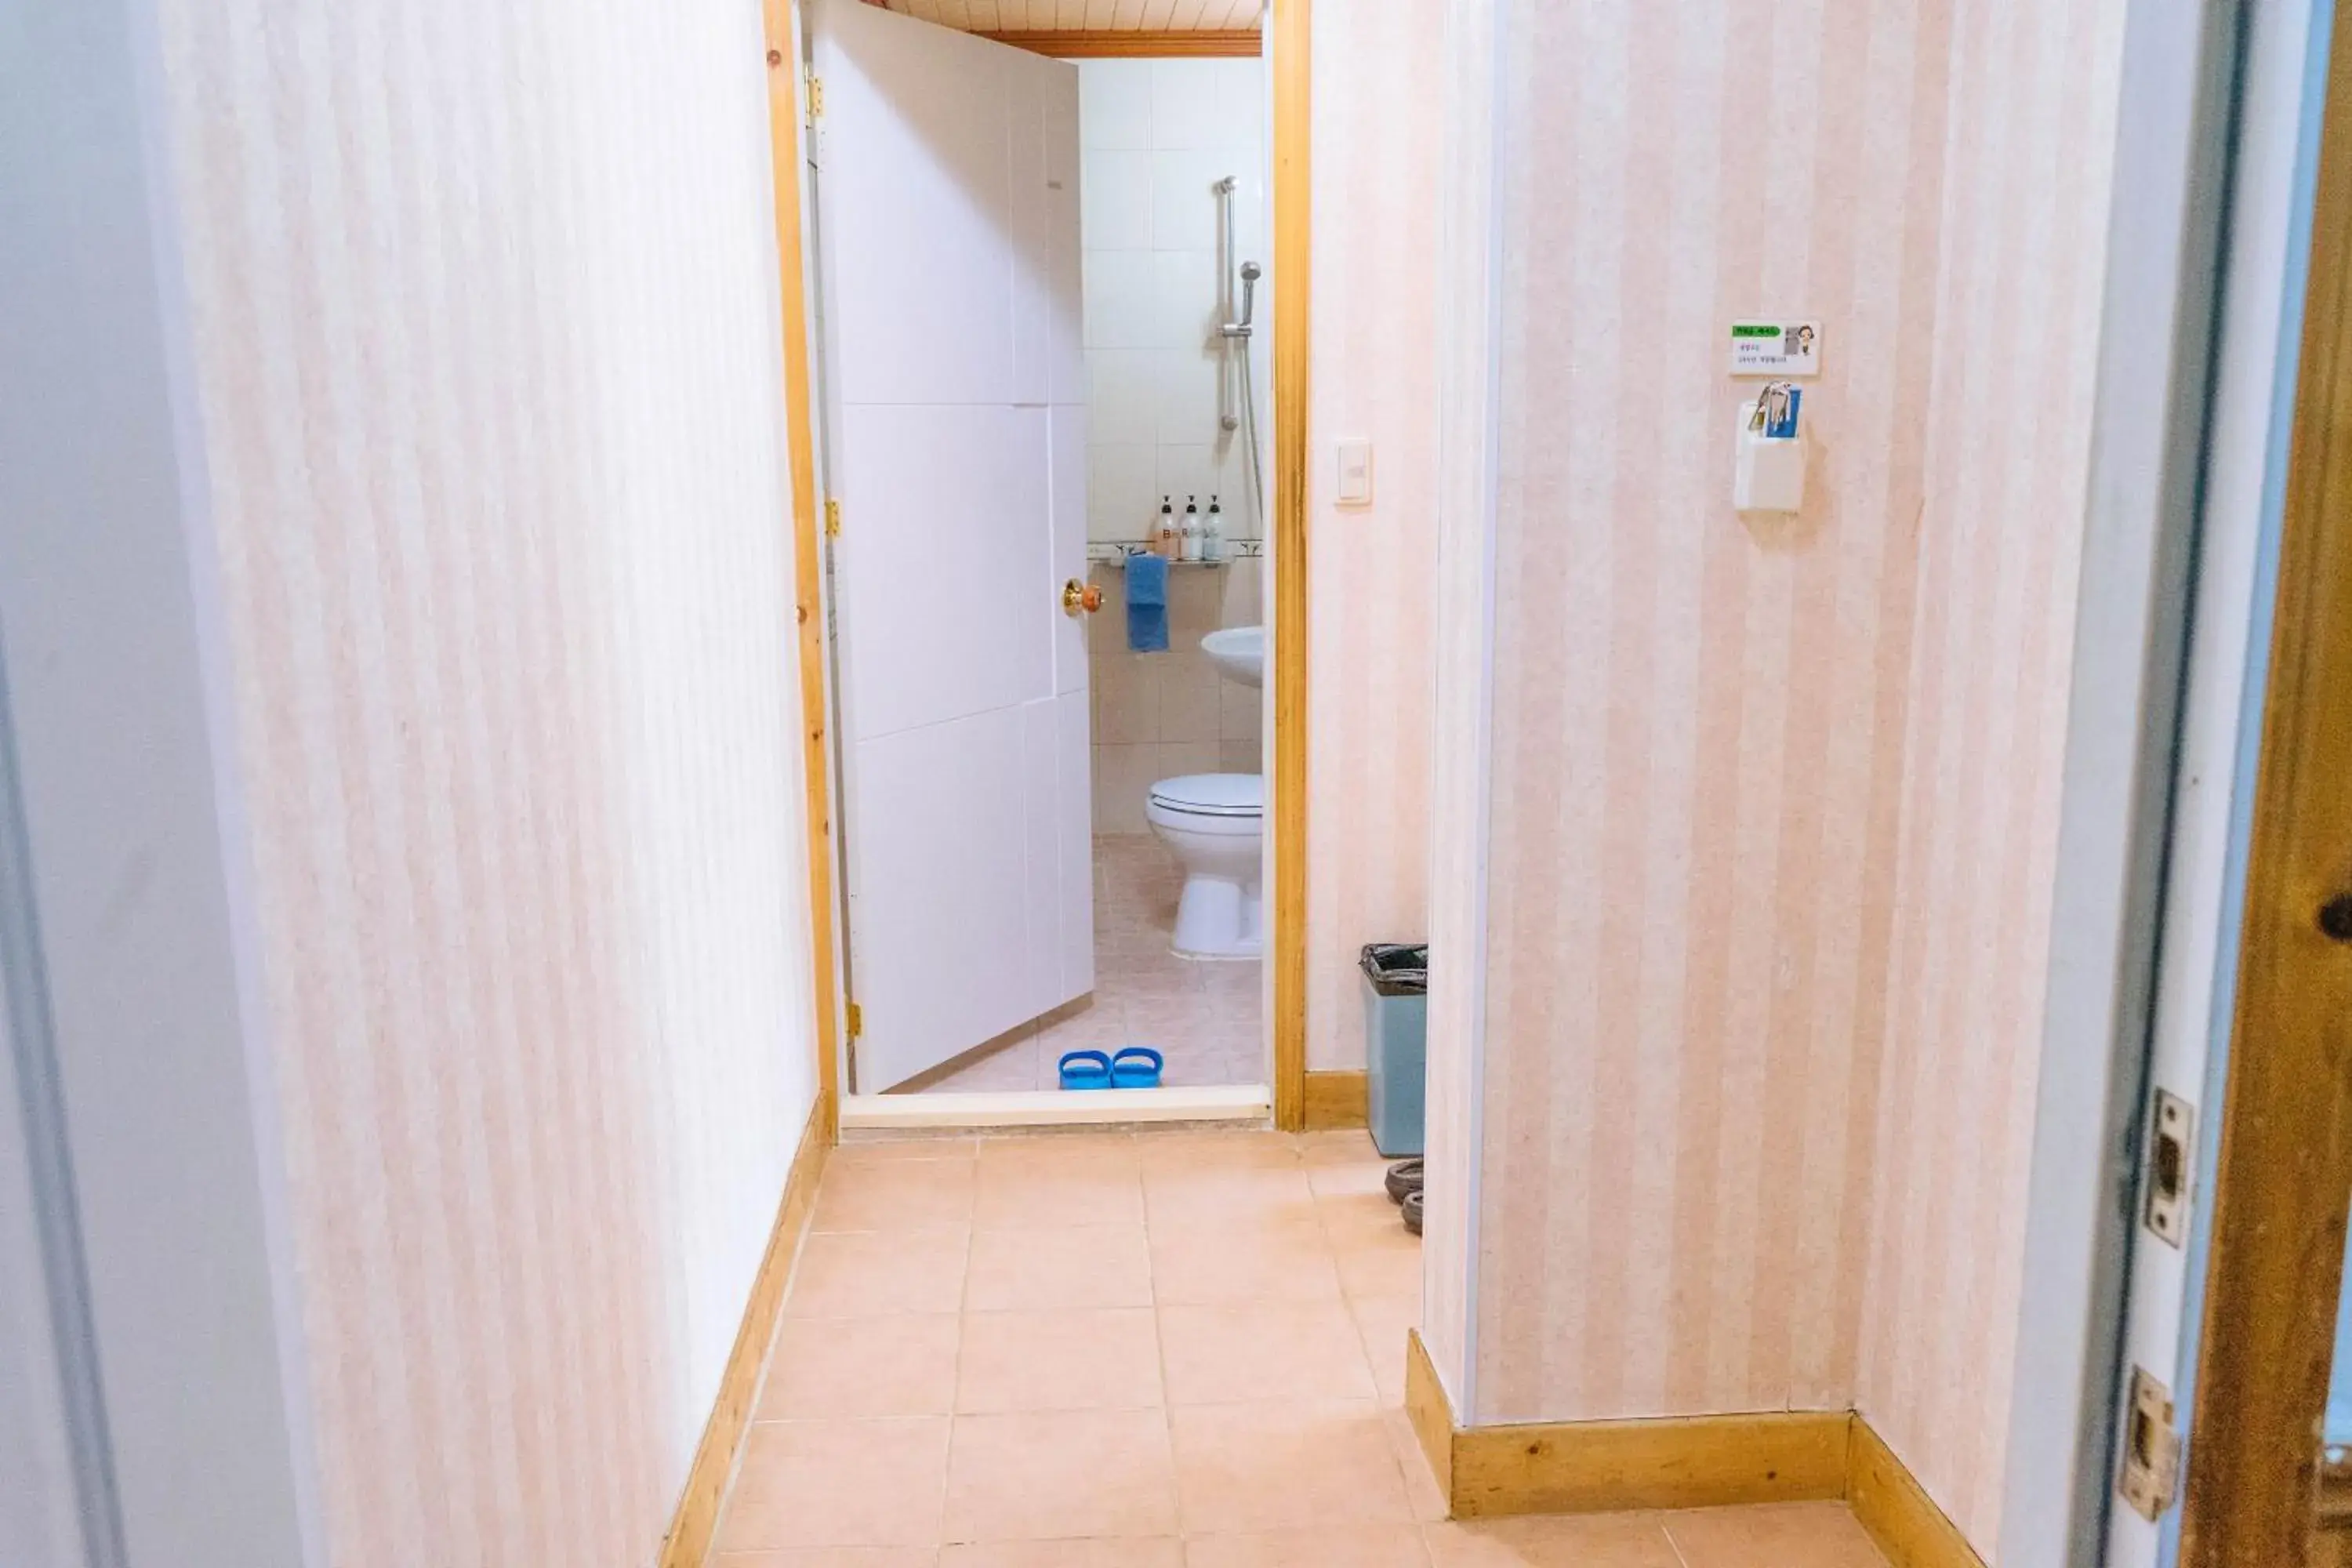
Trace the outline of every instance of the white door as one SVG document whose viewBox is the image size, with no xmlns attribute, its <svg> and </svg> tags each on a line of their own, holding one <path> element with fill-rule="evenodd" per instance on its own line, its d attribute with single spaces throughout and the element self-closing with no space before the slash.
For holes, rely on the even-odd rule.
<svg viewBox="0 0 2352 1568">
<path fill-rule="evenodd" d="M 851 985 L 862 1028 L 852 1047 L 856 1089 L 871 1093 L 900 1083 L 1092 989 L 1089 720 L 1085 626 L 1062 609 L 1062 584 L 1086 575 L 1083 364 L 1080 352 L 1076 72 L 1074 67 L 850 0 L 819 0 L 811 9 L 813 59 L 824 90 L 817 148 L 832 491 L 843 505 L 835 560 L 839 616 Z"/>
</svg>

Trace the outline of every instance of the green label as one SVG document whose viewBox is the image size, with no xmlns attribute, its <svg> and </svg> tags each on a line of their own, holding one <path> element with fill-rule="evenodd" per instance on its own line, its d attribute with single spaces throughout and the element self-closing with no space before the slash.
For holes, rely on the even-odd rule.
<svg viewBox="0 0 2352 1568">
<path fill-rule="evenodd" d="M 1736 338 L 1776 338 L 1781 335 L 1782 329 L 1776 325 L 1742 324 L 1732 327 L 1732 335 Z"/>
</svg>

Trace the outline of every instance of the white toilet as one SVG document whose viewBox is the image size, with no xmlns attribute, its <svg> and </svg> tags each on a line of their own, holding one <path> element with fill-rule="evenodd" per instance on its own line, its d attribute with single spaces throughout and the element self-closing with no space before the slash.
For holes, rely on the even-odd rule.
<svg viewBox="0 0 2352 1568">
<path fill-rule="evenodd" d="M 1255 773 L 1205 773 L 1170 778 L 1151 785 L 1145 815 L 1154 833 L 1170 847 L 1185 872 L 1171 948 L 1180 956 L 1200 959 L 1254 959 L 1261 956 L 1264 944 L 1261 856 L 1264 805 L 1263 776 Z"/>
</svg>

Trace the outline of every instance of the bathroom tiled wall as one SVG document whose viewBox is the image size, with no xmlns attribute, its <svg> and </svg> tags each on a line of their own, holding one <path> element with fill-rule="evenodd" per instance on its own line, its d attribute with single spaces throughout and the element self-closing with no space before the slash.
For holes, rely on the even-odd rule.
<svg viewBox="0 0 2352 1568">
<path fill-rule="evenodd" d="M 1219 391 L 1229 351 L 1214 331 L 1222 313 L 1216 181 L 1234 175 L 1235 260 L 1266 262 L 1264 61 L 1246 59 L 1106 59 L 1080 61 L 1084 324 L 1088 380 L 1089 537 L 1099 542 L 1145 538 L 1165 494 L 1181 512 L 1190 494 L 1206 512 L 1213 493 L 1223 498 L 1224 531 L 1232 537 L 1260 536 L 1241 437 L 1221 429 Z M 1265 425 L 1266 355 L 1255 354 L 1261 430 Z M 1259 283 L 1256 321 L 1267 320 L 1270 279 Z"/>
<path fill-rule="evenodd" d="M 1176 565 L 1170 572 L 1170 649 L 1138 655 L 1126 647 L 1125 568 L 1100 562 L 1091 566 L 1092 580 L 1103 588 L 1105 605 L 1091 620 L 1089 664 L 1093 702 L 1093 779 L 1095 831 L 1098 834 L 1149 833 L 1143 807 L 1150 784 L 1162 778 L 1204 772 L 1258 772 L 1261 768 L 1261 691 L 1222 678 L 1198 646 L 1203 635 L 1224 626 L 1260 624 L 1261 562 L 1245 558 L 1217 566 Z"/>
</svg>

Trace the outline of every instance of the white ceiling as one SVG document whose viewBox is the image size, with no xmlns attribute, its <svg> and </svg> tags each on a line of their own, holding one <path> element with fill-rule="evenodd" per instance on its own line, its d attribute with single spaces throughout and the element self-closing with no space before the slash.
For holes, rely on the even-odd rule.
<svg viewBox="0 0 2352 1568">
<path fill-rule="evenodd" d="M 889 9 L 959 29 L 985 32 L 1061 31 L 1218 31 L 1255 29 L 1258 25 L 1265 0 L 886 0 Z"/>
</svg>

